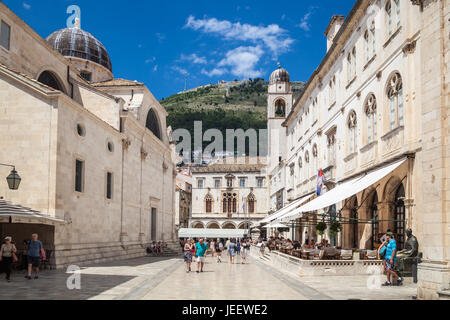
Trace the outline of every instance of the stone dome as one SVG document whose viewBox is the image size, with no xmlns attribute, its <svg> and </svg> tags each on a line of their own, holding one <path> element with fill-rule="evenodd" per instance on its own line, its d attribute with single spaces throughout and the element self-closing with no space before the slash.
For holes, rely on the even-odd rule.
<svg viewBox="0 0 450 320">
<path fill-rule="evenodd" d="M 50 35 L 46 40 L 54 49 L 58 51 L 64 56 L 78 58 L 94 62 L 106 68 L 112 72 L 112 64 L 108 53 L 102 43 L 89 33 L 77 27 L 69 28 L 59 30 Z"/>
<path fill-rule="evenodd" d="M 287 70 L 284 69 L 280 67 L 272 73 L 270 77 L 270 82 L 271 84 L 279 82 L 290 82 L 290 76 Z"/>
</svg>

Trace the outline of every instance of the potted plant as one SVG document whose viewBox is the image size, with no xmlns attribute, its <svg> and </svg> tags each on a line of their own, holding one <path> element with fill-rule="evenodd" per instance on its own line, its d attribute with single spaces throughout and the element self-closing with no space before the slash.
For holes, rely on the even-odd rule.
<svg viewBox="0 0 450 320">
<path fill-rule="evenodd" d="M 330 225 L 330 235 L 332 236 L 336 236 L 338 233 L 342 231 L 342 226 L 340 222 L 336 221 Z"/>
<path fill-rule="evenodd" d="M 316 226 L 316 230 L 319 235 L 322 236 L 327 228 L 327 226 L 325 222 L 319 222 Z"/>
</svg>

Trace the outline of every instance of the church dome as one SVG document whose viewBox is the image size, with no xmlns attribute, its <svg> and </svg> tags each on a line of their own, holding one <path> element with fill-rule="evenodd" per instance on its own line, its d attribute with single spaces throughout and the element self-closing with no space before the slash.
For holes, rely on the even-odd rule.
<svg viewBox="0 0 450 320">
<path fill-rule="evenodd" d="M 283 69 L 280 65 L 279 68 L 272 73 L 270 77 L 270 82 L 271 84 L 279 82 L 290 82 L 290 76 L 287 70 Z"/>
<path fill-rule="evenodd" d="M 64 56 L 69 57 L 73 57 L 91 61 L 100 65 L 112 72 L 112 64 L 108 53 L 102 43 L 89 33 L 77 27 L 72 28 L 68 28 L 57 31 L 50 35 L 46 40 L 54 49 L 58 51 Z"/>
</svg>

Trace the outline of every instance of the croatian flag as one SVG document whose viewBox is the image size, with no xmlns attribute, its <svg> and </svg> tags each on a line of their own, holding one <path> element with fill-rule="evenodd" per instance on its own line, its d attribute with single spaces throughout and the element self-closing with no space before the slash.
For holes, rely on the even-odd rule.
<svg viewBox="0 0 450 320">
<path fill-rule="evenodd" d="M 322 189 L 324 181 L 324 175 L 322 170 L 319 170 L 318 173 L 317 185 L 317 189 L 316 192 L 319 197 L 321 194 Z"/>
</svg>

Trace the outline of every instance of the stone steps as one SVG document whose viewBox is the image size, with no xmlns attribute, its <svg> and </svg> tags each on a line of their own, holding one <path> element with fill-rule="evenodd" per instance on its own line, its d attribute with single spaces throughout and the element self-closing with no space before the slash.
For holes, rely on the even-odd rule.
<svg viewBox="0 0 450 320">
<path fill-rule="evenodd" d="M 439 299 L 442 300 L 450 300 L 450 289 L 448 290 L 444 290 L 438 291 Z"/>
</svg>

